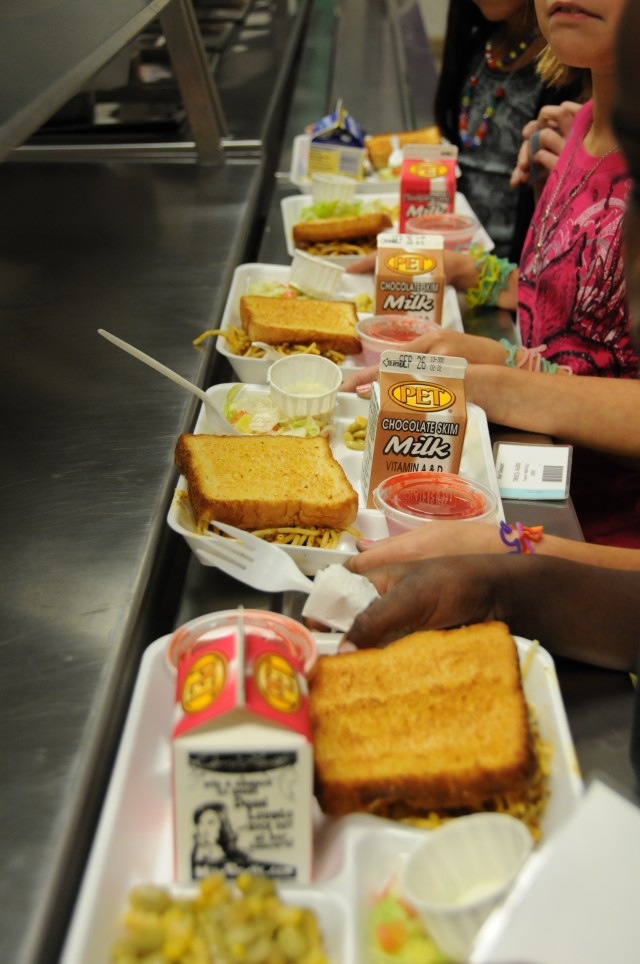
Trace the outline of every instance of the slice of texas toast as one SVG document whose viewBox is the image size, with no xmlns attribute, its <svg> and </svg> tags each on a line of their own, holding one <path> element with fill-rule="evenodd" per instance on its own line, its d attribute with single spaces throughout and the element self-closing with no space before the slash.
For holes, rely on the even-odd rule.
<svg viewBox="0 0 640 964">
<path fill-rule="evenodd" d="M 198 434 L 182 434 L 178 441 L 175 453 L 175 464 L 187 480 L 188 494 L 198 528 L 204 528 L 210 520 L 217 520 L 245 529 L 291 526 L 313 526 L 343 528 L 352 524 L 356 518 L 358 506 L 357 494 L 333 454 L 326 437 L 304 438 L 289 436 L 225 436 Z"/>
<path fill-rule="evenodd" d="M 338 814 L 375 809 L 381 801 L 402 802 L 423 811 L 476 806 L 497 793 L 519 791 L 532 779 L 535 761 L 515 642 L 504 623 L 494 622 L 450 630 L 414 633 L 381 649 L 371 649 L 320 658 L 309 687 L 318 798 L 324 812 Z"/>
<path fill-rule="evenodd" d="M 360 353 L 362 347 L 355 330 L 358 318 L 354 301 L 326 301 L 307 299 L 280 299 L 257 295 L 253 296 L 242 296 L 240 300 L 240 314 L 243 328 L 252 341 L 261 341 L 274 345 L 286 343 L 305 344 L 315 343 L 320 350 L 334 350 L 347 355 Z"/>
</svg>

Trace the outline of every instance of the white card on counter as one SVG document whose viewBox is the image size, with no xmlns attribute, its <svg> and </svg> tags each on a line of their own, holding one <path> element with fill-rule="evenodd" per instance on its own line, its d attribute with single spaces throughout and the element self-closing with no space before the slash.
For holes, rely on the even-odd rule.
<svg viewBox="0 0 640 964">
<path fill-rule="evenodd" d="M 507 499 L 558 500 L 568 498 L 570 478 L 572 447 L 564 445 L 554 445 L 496 442 L 494 446 L 494 455 L 498 484 L 501 497 Z"/>
</svg>

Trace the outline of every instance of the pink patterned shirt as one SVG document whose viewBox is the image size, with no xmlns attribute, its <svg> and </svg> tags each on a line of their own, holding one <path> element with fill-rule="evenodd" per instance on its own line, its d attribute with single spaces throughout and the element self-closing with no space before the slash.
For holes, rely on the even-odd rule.
<svg viewBox="0 0 640 964">
<path fill-rule="evenodd" d="M 638 358 L 631 339 L 626 301 L 622 256 L 622 221 L 630 184 L 623 159 L 618 151 L 604 158 L 594 171 L 597 159 L 585 152 L 583 141 L 592 121 L 592 104 L 588 101 L 576 116 L 566 145 L 544 188 L 529 229 L 520 261 L 518 322 L 523 346 L 530 347 L 546 344 L 544 357 L 553 362 L 569 366 L 575 374 L 626 377 L 638 377 Z M 545 221 L 545 210 L 552 203 L 551 215 Z M 556 224 L 553 218 L 554 213 L 560 215 Z"/>
</svg>

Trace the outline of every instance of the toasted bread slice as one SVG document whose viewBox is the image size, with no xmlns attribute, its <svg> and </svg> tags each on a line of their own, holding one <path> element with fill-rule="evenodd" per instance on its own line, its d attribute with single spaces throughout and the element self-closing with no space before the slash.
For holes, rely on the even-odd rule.
<svg viewBox="0 0 640 964">
<path fill-rule="evenodd" d="M 326 218 L 295 223 L 292 230 L 294 243 L 299 247 L 323 241 L 354 241 L 358 239 L 375 239 L 380 232 L 388 229 L 392 226 L 392 222 L 388 215 L 382 211 L 350 217 Z"/>
<path fill-rule="evenodd" d="M 365 137 L 365 144 L 372 167 L 377 171 L 388 166 L 388 161 L 393 149 L 391 138 L 396 137 L 401 148 L 408 144 L 439 144 L 443 140 L 438 125 L 434 125 L 416 130 L 372 135 Z"/>
<path fill-rule="evenodd" d="M 308 299 L 279 299 L 257 296 L 242 296 L 240 300 L 240 312 L 243 328 L 252 341 L 259 340 L 271 344 L 293 343 L 302 344 L 316 343 L 321 350 L 335 350 L 347 355 L 359 353 L 362 347 L 355 330 L 358 318 L 355 304 L 350 301 L 325 301 Z"/>
<path fill-rule="evenodd" d="M 303 438 L 288 436 L 222 436 L 199 434 L 181 434 L 175 452 L 176 465 L 187 481 L 189 499 L 198 527 L 205 527 L 213 519 L 245 529 L 255 529 L 286 526 L 313 526 L 341 528 L 351 525 L 357 516 L 358 499 L 341 466 L 334 458 L 328 441 L 325 437 Z"/>
<path fill-rule="evenodd" d="M 474 807 L 496 794 L 524 789 L 533 776 L 535 764 L 528 714 L 522 688 L 517 649 L 507 627 L 498 621 L 446 631 L 417 632 L 380 649 L 365 650 L 320 658 L 309 686 L 318 798 L 324 812 L 338 814 L 375 809 L 378 803 L 401 801 L 419 811 Z"/>
</svg>

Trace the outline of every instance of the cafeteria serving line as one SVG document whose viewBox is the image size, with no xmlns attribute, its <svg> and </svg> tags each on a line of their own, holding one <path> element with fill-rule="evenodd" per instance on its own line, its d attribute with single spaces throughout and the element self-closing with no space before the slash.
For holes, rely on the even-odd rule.
<svg viewBox="0 0 640 964">
<path fill-rule="evenodd" d="M 5 870 L 0 887 L 0 960 L 31 964 L 58 960 L 86 863 L 142 654 L 149 644 L 193 616 L 242 605 L 299 615 L 299 596 L 256 592 L 198 562 L 165 522 L 176 480 L 173 452 L 178 435 L 195 424 L 197 401 L 98 337 L 98 327 L 114 332 L 202 387 L 232 379 L 229 366 L 212 345 L 198 352 L 191 343 L 203 330 L 219 325 L 235 267 L 246 261 L 287 264 L 279 201 L 295 191 L 289 177 L 292 139 L 343 97 L 350 111 L 373 132 L 431 123 L 424 84 L 415 84 L 415 56 L 425 56 L 425 76 L 434 76 L 426 34 L 420 46 L 418 5 L 317 2 L 256 4 L 245 12 L 253 21 L 230 20 L 226 50 L 213 56 L 224 160 L 197 161 L 197 144 L 176 142 L 175 119 L 164 126 L 160 157 L 146 155 L 138 140 L 127 148 L 56 140 L 22 127 L 23 104 L 2 101 L 2 132 L 11 131 L 0 168 L 0 330 L 4 393 L 1 605 L 4 666 L 0 688 L 0 852 Z M 632 792 L 633 781 L 627 755 L 633 696 L 627 676 L 567 663 L 558 667 L 568 715 L 583 774 L 600 771 Z M 559 506 L 510 506 L 515 520 L 542 522 L 553 532 L 578 535 L 571 504 Z M 77 73 L 45 58 L 52 72 L 37 100 L 39 125 L 54 106 L 55 70 L 62 72 L 69 97 Z M 27 31 L 2 60 L 21 78 L 34 51 Z M 49 4 L 57 37 L 69 35 L 68 4 Z M 503 315 L 484 318 L 502 338 L 513 322 Z M 166 4 L 139 1 L 135 12 L 159 13 Z M 85 5 L 86 24 L 98 24 L 97 4 Z M 108 52 L 117 52 L 114 24 Z M 127 4 L 110 5 L 113 16 Z"/>
</svg>

